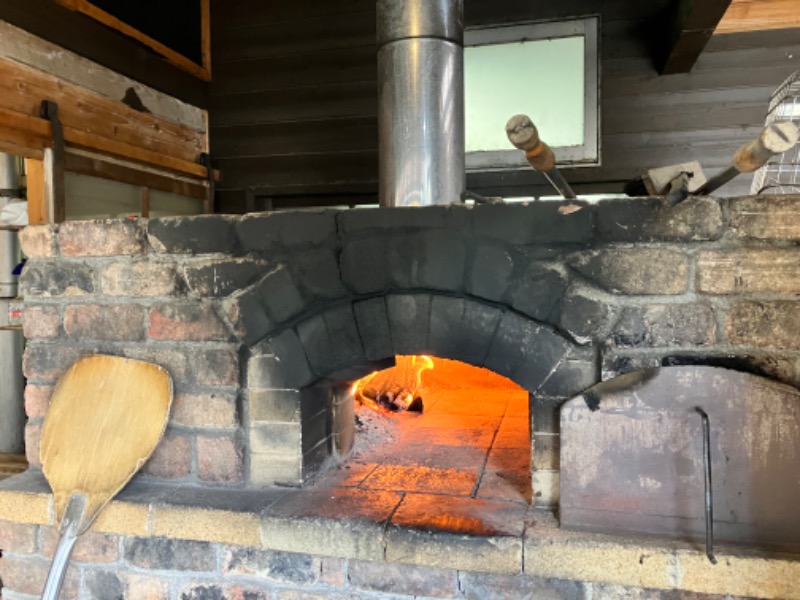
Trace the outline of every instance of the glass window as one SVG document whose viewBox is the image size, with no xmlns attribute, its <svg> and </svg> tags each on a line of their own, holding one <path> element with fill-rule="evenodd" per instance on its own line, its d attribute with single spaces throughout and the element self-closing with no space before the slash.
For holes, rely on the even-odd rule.
<svg viewBox="0 0 800 600">
<path fill-rule="evenodd" d="M 529 168 L 523 154 L 511 146 L 505 134 L 505 122 L 514 114 L 527 114 L 536 125 L 542 138 L 555 152 L 560 165 L 598 165 L 600 161 L 599 146 L 598 69 L 598 18 L 592 17 L 575 21 L 521 24 L 468 30 L 465 35 L 465 105 L 467 170 L 474 171 Z"/>
</svg>

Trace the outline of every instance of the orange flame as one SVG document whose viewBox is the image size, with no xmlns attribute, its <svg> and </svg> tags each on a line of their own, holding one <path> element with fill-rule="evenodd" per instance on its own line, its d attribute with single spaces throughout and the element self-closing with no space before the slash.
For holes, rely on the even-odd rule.
<svg viewBox="0 0 800 600">
<path fill-rule="evenodd" d="M 377 400 L 390 394 L 392 400 L 391 404 L 401 410 L 408 406 L 419 396 L 419 392 L 422 387 L 422 372 L 435 368 L 433 357 L 424 355 L 414 356 L 396 356 L 396 367 L 374 372 L 355 382 L 351 388 L 351 394 L 361 403 L 384 414 L 390 415 L 394 412 Z"/>
</svg>

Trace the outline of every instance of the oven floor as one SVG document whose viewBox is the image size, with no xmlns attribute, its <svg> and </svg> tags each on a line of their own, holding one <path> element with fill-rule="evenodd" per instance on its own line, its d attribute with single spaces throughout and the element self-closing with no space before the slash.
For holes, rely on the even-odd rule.
<svg viewBox="0 0 800 600">
<path fill-rule="evenodd" d="M 353 488 L 363 490 L 400 492 L 404 495 L 419 495 L 508 502 L 527 506 L 531 499 L 531 441 L 527 392 L 505 389 L 461 389 L 427 390 L 423 393 L 424 413 L 403 412 L 387 416 L 361 406 L 357 411 L 358 423 L 354 450 L 346 462 L 322 475 L 312 486 L 318 488 Z M 446 498 L 432 498 L 433 502 L 443 502 Z"/>
</svg>

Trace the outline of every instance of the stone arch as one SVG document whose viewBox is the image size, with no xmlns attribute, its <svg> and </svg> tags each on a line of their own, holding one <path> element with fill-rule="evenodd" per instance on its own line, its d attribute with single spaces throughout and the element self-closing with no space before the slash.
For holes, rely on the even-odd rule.
<svg viewBox="0 0 800 600">
<path fill-rule="evenodd" d="M 552 328 L 505 307 L 485 303 L 470 297 L 454 297 L 431 292 L 393 293 L 333 304 L 254 345 L 248 358 L 244 418 L 248 439 L 250 483 L 300 485 L 327 455 L 319 448 L 331 434 L 330 417 L 339 407 L 332 391 L 338 382 L 349 382 L 390 363 L 396 354 L 428 354 L 484 367 L 506 377 L 536 396 L 567 398 L 596 382 L 596 362 L 593 349 L 579 346 Z"/>
</svg>

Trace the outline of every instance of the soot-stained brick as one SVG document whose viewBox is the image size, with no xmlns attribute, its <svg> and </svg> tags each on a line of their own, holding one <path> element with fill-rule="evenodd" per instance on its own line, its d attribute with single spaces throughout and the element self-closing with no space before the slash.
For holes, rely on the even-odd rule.
<svg viewBox="0 0 800 600">
<path fill-rule="evenodd" d="M 568 281 L 566 276 L 553 267 L 537 263 L 532 263 L 528 267 L 520 280 L 514 285 L 510 295 L 513 308 L 540 321 L 552 323 L 557 322 L 562 297 L 567 289 Z"/>
<path fill-rule="evenodd" d="M 159 538 L 134 538 L 126 542 L 125 551 L 125 560 L 130 564 L 136 567 L 147 569 L 185 571 L 206 572 L 215 570 L 216 564 L 216 557 L 211 544 L 204 542 Z"/>
<path fill-rule="evenodd" d="M 261 260 L 257 260 L 245 258 L 237 259 L 222 259 L 200 260 L 189 263 L 184 267 L 184 276 L 189 289 L 194 293 L 201 296 L 223 297 L 247 286 L 266 274 L 268 262 Z"/>
<path fill-rule="evenodd" d="M 247 548 L 229 550 L 225 555 L 223 565 L 223 573 L 250 576 L 255 576 L 279 582 L 299 584 L 301 585 L 314 583 L 318 577 L 318 563 L 311 556 L 304 554 L 264 551 Z"/>
<path fill-rule="evenodd" d="M 511 281 L 514 267 L 514 261 L 509 251 L 501 246 L 482 244 L 475 250 L 467 282 L 467 291 L 473 295 L 495 301 L 501 301 Z"/>
<path fill-rule="evenodd" d="M 571 264 L 578 272 L 611 293 L 638 295 L 676 295 L 684 293 L 688 288 L 689 260 L 685 254 L 676 250 L 659 248 L 624 248 L 607 250 L 579 256 L 572 260 Z"/>
<path fill-rule="evenodd" d="M 198 254 L 205 253 L 228 252 L 234 250 L 236 241 L 235 230 L 236 218 L 220 215 L 201 215 L 186 217 L 169 217 L 149 220 L 147 228 L 148 238 L 151 245 L 157 252 Z"/>
<path fill-rule="evenodd" d="M 357 294 L 369 294 L 387 290 L 389 278 L 387 242 L 384 237 L 375 237 L 346 243 L 340 256 L 340 262 L 342 279 L 346 286 Z M 351 211 L 355 213 L 360 211 Z"/>
<path fill-rule="evenodd" d="M 26 297 L 74 296 L 95 293 L 95 270 L 85 262 L 73 263 L 62 261 L 58 263 L 49 262 L 29 261 L 20 275 L 20 293 Z"/>
<path fill-rule="evenodd" d="M 562 203 L 554 202 L 538 202 L 527 205 L 483 204 L 475 207 L 473 217 L 476 234 L 482 237 L 487 237 L 515 244 L 564 244 L 589 242 L 593 235 L 592 210 L 587 207 L 569 214 L 562 214 L 558 211 Z"/>
<path fill-rule="evenodd" d="M 598 239 L 605 241 L 620 242 L 676 241 L 690 241 L 715 240 L 720 238 L 724 230 L 721 207 L 715 199 L 704 197 L 695 197 L 671 207 L 658 198 L 614 200 L 603 201 L 598 207 L 596 222 Z"/>
<path fill-rule="evenodd" d="M 241 219 L 237 228 L 237 234 L 242 247 L 247 251 L 254 251 L 259 252 L 274 248 L 279 245 L 285 247 L 316 245 L 320 245 L 331 240 L 336 234 L 336 213 L 332 211 L 305 211 L 303 212 L 279 212 L 249 215 Z"/>
<path fill-rule="evenodd" d="M 118 576 L 113 573 L 107 572 L 95 572 L 89 574 L 86 579 L 86 583 L 91 599 L 96 600 L 124 600 L 125 596 L 125 588 Z"/>
</svg>

